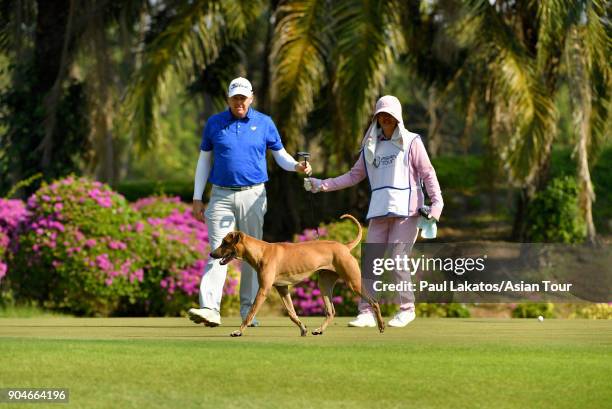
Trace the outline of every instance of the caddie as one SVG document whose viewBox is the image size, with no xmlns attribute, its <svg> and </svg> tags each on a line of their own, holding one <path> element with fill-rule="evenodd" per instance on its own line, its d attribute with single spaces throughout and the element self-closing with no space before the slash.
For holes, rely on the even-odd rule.
<svg viewBox="0 0 612 409">
<path fill-rule="evenodd" d="M 396 251 L 403 248 L 404 254 L 409 254 L 416 239 L 419 228 L 423 238 L 434 238 L 436 233 L 435 221 L 439 220 L 443 206 L 442 194 L 435 170 L 428 156 L 420 136 L 407 130 L 404 126 L 401 103 L 395 96 L 387 95 L 380 98 L 376 103 L 369 127 L 362 139 L 360 156 L 350 171 L 340 176 L 323 180 L 314 178 L 305 178 L 304 183 L 305 189 L 314 193 L 335 191 L 354 185 L 367 178 L 372 192 L 367 217 L 369 224 L 366 243 L 387 243 Z M 404 327 L 415 319 L 414 294 L 410 291 L 400 291 L 399 296 L 399 312 L 387 323 L 392 327 Z M 359 313 L 356 319 L 348 323 L 353 327 L 373 327 L 377 325 L 373 312 L 369 304 L 362 299 L 358 305 Z M 432 202 L 431 206 L 426 206 L 422 186 L 424 185 Z M 396 272 L 399 279 L 410 280 L 410 274 Z"/>
</svg>

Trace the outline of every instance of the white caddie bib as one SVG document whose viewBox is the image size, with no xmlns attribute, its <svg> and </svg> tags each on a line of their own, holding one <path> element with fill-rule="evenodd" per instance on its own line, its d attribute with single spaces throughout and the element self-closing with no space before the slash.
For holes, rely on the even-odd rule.
<svg viewBox="0 0 612 409">
<path fill-rule="evenodd" d="M 371 188 L 371 196 L 367 219 L 386 216 L 408 217 L 411 195 L 416 194 L 416 190 L 421 188 L 410 183 L 411 170 L 410 161 L 410 150 L 400 148 L 390 141 L 377 141 L 373 163 L 369 163 L 364 159 Z M 408 142 L 405 146 L 409 147 L 418 134 Z"/>
</svg>

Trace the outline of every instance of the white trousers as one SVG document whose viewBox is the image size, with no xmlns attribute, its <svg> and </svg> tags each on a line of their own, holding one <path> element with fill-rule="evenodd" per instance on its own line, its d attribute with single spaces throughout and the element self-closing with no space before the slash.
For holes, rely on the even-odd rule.
<svg viewBox="0 0 612 409">
<path fill-rule="evenodd" d="M 371 219 L 369 223 L 368 232 L 366 243 L 387 243 L 390 253 L 386 256 L 394 258 L 395 253 L 409 255 L 417 238 L 418 229 L 417 227 L 419 216 L 403 217 L 384 217 Z M 414 295 L 411 291 L 399 292 L 400 309 L 405 310 L 414 309 L 414 303 L 415 299 Z M 400 270 L 394 273 L 398 281 L 411 282 L 411 275 L 409 271 Z M 361 299 L 358 305 L 359 313 L 371 312 L 371 307 L 365 300 Z"/>
<path fill-rule="evenodd" d="M 267 208 L 267 203 L 265 186 L 262 184 L 251 189 L 236 191 L 213 186 L 209 203 L 205 213 L 211 251 L 217 248 L 228 233 L 235 230 L 241 231 L 258 239 L 262 237 L 264 218 Z M 209 308 L 219 312 L 223 288 L 227 273 L 227 266 L 220 265 L 220 260 L 209 258 L 201 281 L 199 298 L 201 308 Z M 246 316 L 253 302 L 259 287 L 255 270 L 244 261 L 241 268 L 240 293 L 240 311 L 242 318 Z"/>
</svg>

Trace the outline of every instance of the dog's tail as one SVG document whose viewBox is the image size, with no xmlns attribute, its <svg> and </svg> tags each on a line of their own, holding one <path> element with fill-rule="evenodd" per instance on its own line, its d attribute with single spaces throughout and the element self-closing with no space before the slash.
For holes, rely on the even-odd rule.
<svg viewBox="0 0 612 409">
<path fill-rule="evenodd" d="M 351 250 L 357 246 L 360 242 L 362 238 L 362 227 L 361 225 L 356 218 L 349 214 L 345 214 L 340 217 L 341 219 L 348 218 L 352 220 L 357 226 L 358 228 L 358 234 L 356 238 L 352 241 L 346 244 L 350 251 Z"/>
</svg>

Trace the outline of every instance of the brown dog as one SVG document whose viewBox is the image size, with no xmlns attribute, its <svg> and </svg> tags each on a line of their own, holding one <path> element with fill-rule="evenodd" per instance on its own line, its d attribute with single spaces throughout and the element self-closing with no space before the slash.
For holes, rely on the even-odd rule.
<svg viewBox="0 0 612 409">
<path fill-rule="evenodd" d="M 241 232 L 232 232 L 227 234 L 219 247 L 209 255 L 214 258 L 221 259 L 221 264 L 226 264 L 235 258 L 243 259 L 257 271 L 259 287 L 254 303 L 239 329 L 231 333 L 231 336 L 241 336 L 256 314 L 273 286 L 277 289 L 291 320 L 299 327 L 302 336 L 306 336 L 307 330 L 295 312 L 287 285 L 297 284 L 319 270 L 318 284 L 325 304 L 326 318 L 322 325 L 311 333 L 320 336 L 335 316 L 335 310 L 331 300 L 333 287 L 339 278 L 343 279 L 351 290 L 368 301 L 376 315 L 379 331 L 383 333 L 385 325 L 382 319 L 379 305 L 370 295 L 363 292 L 361 286 L 361 276 L 359 264 L 349 252 L 360 243 L 362 235 L 361 225 L 353 216 L 346 214 L 340 218 L 349 218 L 357 225 L 359 230 L 357 238 L 348 244 L 331 241 L 314 241 L 299 243 L 270 243 L 256 239 Z"/>
</svg>

